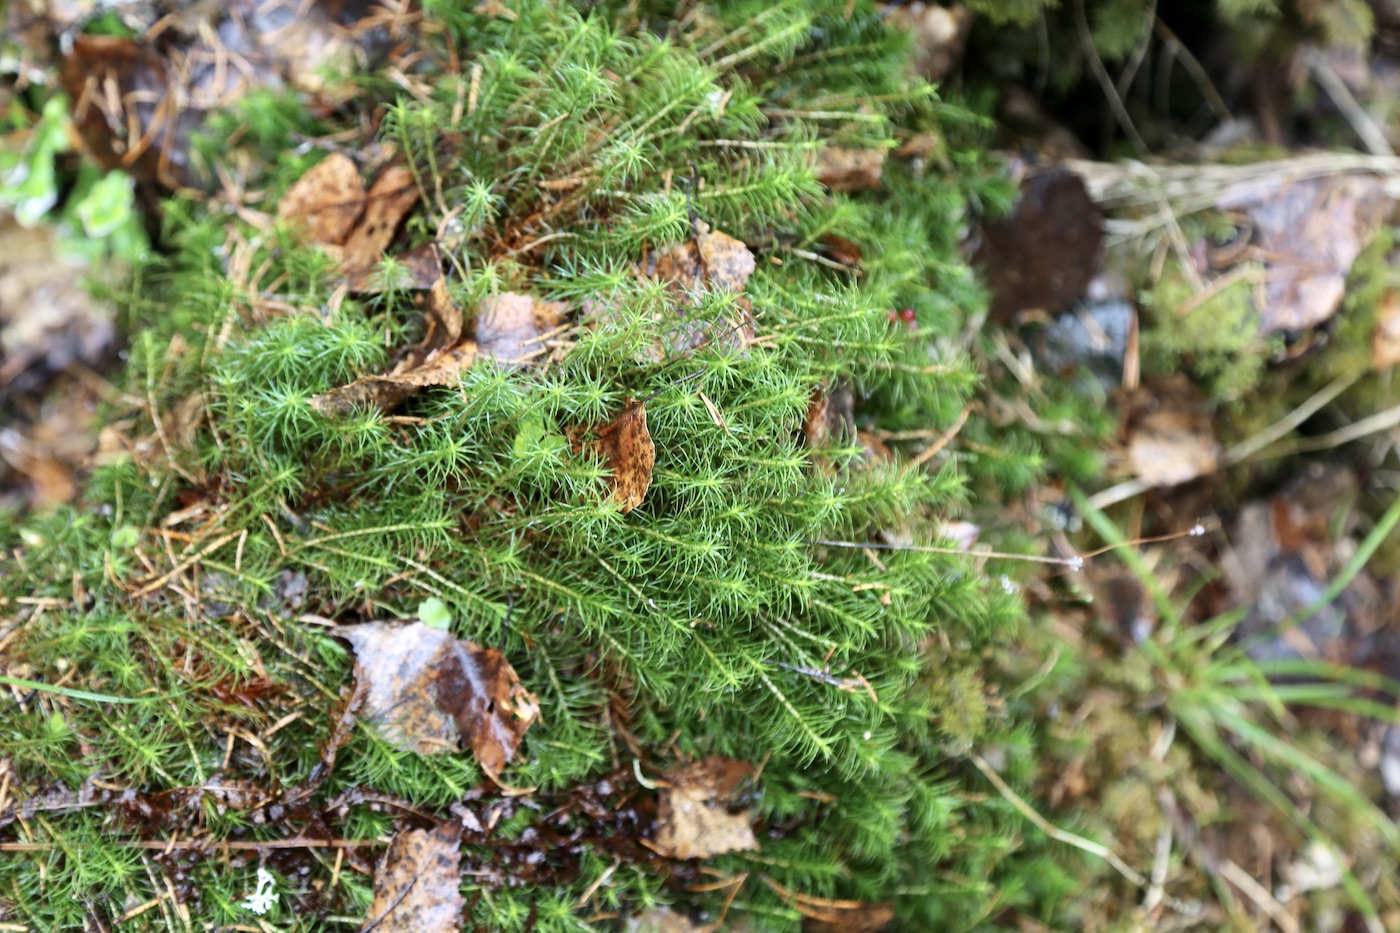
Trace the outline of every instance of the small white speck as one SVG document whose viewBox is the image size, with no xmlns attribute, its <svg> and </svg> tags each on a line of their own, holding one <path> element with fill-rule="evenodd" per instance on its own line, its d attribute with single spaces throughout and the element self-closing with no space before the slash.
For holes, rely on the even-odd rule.
<svg viewBox="0 0 1400 933">
<path fill-rule="evenodd" d="M 1084 564 L 1084 558 L 1077 556 L 1070 559 L 1068 566 L 1072 572 L 1078 572 L 1082 571 Z"/>
<path fill-rule="evenodd" d="M 864 734 L 864 740 L 871 740 L 873 734 L 872 731 L 867 730 Z"/>
<path fill-rule="evenodd" d="M 257 887 L 254 893 L 248 896 L 241 904 L 242 908 L 262 916 L 276 904 L 275 886 L 277 880 L 265 868 L 260 866 L 257 871 Z"/>
<path fill-rule="evenodd" d="M 1017 592 L 1017 586 L 1007 575 L 1003 574 L 998 579 L 1003 590 L 1007 595 L 1011 595 Z"/>
<path fill-rule="evenodd" d="M 1194 536 L 1204 536 L 1206 532 L 1205 526 L 1199 522 L 1190 529 L 1189 535 Z"/>
</svg>

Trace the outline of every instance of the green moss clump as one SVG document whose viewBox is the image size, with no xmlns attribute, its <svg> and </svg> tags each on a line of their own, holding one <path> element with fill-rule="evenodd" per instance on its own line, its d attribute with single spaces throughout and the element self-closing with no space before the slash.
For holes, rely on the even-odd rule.
<svg viewBox="0 0 1400 933">
<path fill-rule="evenodd" d="M 1259 311 L 1255 305 L 1256 279 L 1248 275 L 1214 290 L 1205 300 L 1183 272 L 1177 259 L 1168 259 L 1158 282 L 1140 300 L 1146 318 L 1140 345 L 1145 372 L 1191 372 L 1215 403 L 1232 401 L 1252 391 L 1281 346 L 1281 339 L 1259 336 Z"/>
<path fill-rule="evenodd" d="M 344 298 L 329 257 L 288 237 L 177 199 L 165 205 L 168 256 L 143 270 L 143 289 L 130 304 L 129 391 L 146 402 L 124 425 L 132 442 L 97 473 L 81 509 L 26 523 L 22 559 L 2 578 L 5 595 L 55 601 L 7 646 L 18 670 L 52 685 L 74 671 L 83 690 L 138 701 L 107 705 L 60 692 L 0 710 L 0 752 L 13 763 L 15 788 L 73 787 L 93 773 L 141 795 L 195 794 L 181 830 L 208 840 L 280 838 L 341 794 L 382 797 L 433 815 L 472 794 L 504 813 L 489 844 L 464 848 L 483 872 L 465 877 L 473 924 L 496 931 L 594 929 L 588 918 L 667 900 L 719 912 L 728 894 L 672 882 L 691 869 L 637 855 L 645 820 L 545 854 L 538 882 L 519 889 L 498 882 L 512 852 L 557 817 L 552 808 L 604 778 L 636 800 L 652 799 L 636 778 L 700 756 L 726 755 L 761 766 L 752 808 L 763 850 L 715 858 L 715 871 L 753 876 L 727 908 L 767 930 L 798 929 L 803 913 L 784 892 L 894 904 L 909 929 L 968 927 L 1011 905 L 1046 911 L 1069 889 L 1018 877 L 1016 813 L 959 760 L 970 741 L 1004 741 L 1009 778 L 1022 783 L 1030 771 L 1015 724 L 985 701 L 975 658 L 1018 623 L 1017 602 L 946 554 L 853 548 L 896 528 L 919 545 L 937 542 L 940 518 L 960 508 L 967 485 L 1034 473 L 1036 460 L 1007 449 L 942 468 L 911 468 L 861 446 L 841 431 L 813 450 L 803 432 L 812 398 L 841 383 L 853 387 L 855 425 L 896 436 L 954 422 L 976 382 L 951 339 L 980 296 L 954 247 L 969 191 L 988 183 L 974 152 L 960 152 L 946 175 L 922 177 L 891 163 L 884 193 L 830 194 L 815 179 L 812 156 L 826 145 L 887 148 L 956 114 L 906 68 L 907 38 L 890 32 L 873 5 L 732 3 L 653 33 L 663 10 L 520 2 L 501 17 L 426 1 L 430 62 L 469 61 L 436 75 L 425 97 L 382 100 L 381 139 L 394 144 L 425 195 L 403 248 L 444 235 L 459 307 L 508 290 L 566 303 L 574 329 L 545 366 L 474 365 L 455 388 L 426 390 L 398 413 L 326 418 L 309 404 L 314 395 L 391 365 L 393 352 L 418 338 L 422 313 L 408 292 Z M 398 751 L 362 724 L 328 770 L 324 759 L 353 677 L 348 652 L 315 620 L 408 617 L 427 597 L 439 600 L 459 635 L 504 649 L 544 711 L 504 779 L 537 790 L 531 806 L 501 796 L 468 755 L 425 757 Z M 119 860 L 122 834 L 163 838 L 170 826 L 123 819 L 112 833 L 85 816 L 56 815 L 30 828 L 49 855 L 0 865 L 7 914 L 44 930 L 80 924 L 88 880 L 53 881 L 94 847 Z M 649 256 L 692 237 L 701 221 L 752 246 L 759 266 L 744 288 L 759 339 L 677 346 L 676 322 L 724 335 L 744 308 L 733 293 L 696 286 L 686 306 L 635 270 Z M 567 440 L 613 418 L 629 397 L 644 399 L 658 455 L 646 502 L 625 514 L 609 494 L 607 462 Z M 309 853 L 283 908 L 306 930 L 367 909 L 364 883 Z M 234 924 L 258 859 L 250 854 L 213 871 L 201 860 L 185 866 L 209 921 Z M 247 100 L 255 139 L 276 141 L 318 125 L 286 101 Z M 338 836 L 375 839 L 395 824 L 358 802 L 333 811 Z M 923 690 L 925 646 L 938 637 L 963 656 L 943 689 Z M 150 875 L 111 871 L 98 894 L 121 904 L 150 899 Z M 818 260 L 830 235 L 857 242 L 866 259 L 858 276 Z M 263 178 L 275 195 L 303 172 L 311 157 L 273 152 Z M 210 783 L 257 789 L 239 806 L 204 794 Z M 257 807 L 301 794 L 278 825 Z M 891 310 L 916 308 L 919 328 L 891 324 Z"/>
</svg>

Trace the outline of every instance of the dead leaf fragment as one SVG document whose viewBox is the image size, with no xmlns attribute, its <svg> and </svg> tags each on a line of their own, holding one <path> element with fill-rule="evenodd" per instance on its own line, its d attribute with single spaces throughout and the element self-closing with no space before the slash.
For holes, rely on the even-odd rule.
<svg viewBox="0 0 1400 933">
<path fill-rule="evenodd" d="M 627 918 L 623 927 L 624 933 L 703 933 L 710 927 L 696 923 L 683 914 L 665 906 L 655 906 L 643 912 Z"/>
<path fill-rule="evenodd" d="M 357 167 L 349 157 L 339 153 L 333 153 L 305 172 L 287 192 L 278 207 L 278 218 L 302 225 L 312 242 L 333 245 L 343 245 L 366 207 L 366 193 Z"/>
<path fill-rule="evenodd" d="M 349 290 L 358 294 L 379 294 L 392 288 L 410 291 L 425 291 L 433 287 L 442 277 L 441 259 L 438 244 L 428 243 L 394 257 L 392 273 L 382 266 L 372 267 L 359 275 L 349 282 Z"/>
<path fill-rule="evenodd" d="M 420 197 L 412 172 L 405 166 L 392 166 L 380 174 L 367 193 L 364 212 L 359 223 L 345 241 L 342 265 L 347 277 L 353 280 L 362 275 L 380 260 L 384 250 L 391 242 L 401 222 Z"/>
<path fill-rule="evenodd" d="M 433 830 L 411 830 L 398 834 L 391 843 L 375 875 L 374 896 L 362 933 L 454 933 L 460 930 L 465 902 L 460 892 L 460 846 L 461 824 L 453 819 Z"/>
<path fill-rule="evenodd" d="M 694 289 L 703 285 L 716 289 L 740 292 L 757 267 L 754 255 L 743 242 L 722 232 L 711 232 L 709 226 L 702 221 L 695 221 L 695 238 L 677 245 L 657 260 L 655 274 L 658 279 L 674 285 L 680 290 Z"/>
<path fill-rule="evenodd" d="M 733 851 L 756 851 L 759 847 L 746 808 L 731 812 L 736 791 L 752 772 L 752 767 L 745 762 L 719 757 L 710 757 L 681 766 L 667 773 L 659 802 L 655 847 L 665 856 L 678 859 L 705 858 Z"/>
<path fill-rule="evenodd" d="M 1386 292 L 1377 304 L 1371 340 L 1371 363 L 1374 370 L 1385 370 L 1400 364 L 1400 292 L 1392 290 Z"/>
<path fill-rule="evenodd" d="M 610 466 L 614 500 L 619 502 L 624 513 L 629 512 L 642 503 L 651 482 L 655 460 L 655 448 L 647 427 L 644 403 L 629 397 L 621 414 L 611 422 L 598 430 L 599 437 L 593 444 Z"/>
<path fill-rule="evenodd" d="M 458 341 L 463 333 L 464 321 L 460 310 L 452 299 L 445 280 L 439 277 L 428 290 L 425 302 L 425 316 L 427 331 L 422 345 L 427 351 L 442 346 L 450 346 Z"/>
<path fill-rule="evenodd" d="M 869 190 L 880 187 L 883 168 L 888 150 L 872 148 L 851 148 L 832 146 L 826 146 L 816 151 L 815 166 L 818 178 L 825 187 L 832 191 L 847 192 Z"/>
<path fill-rule="evenodd" d="M 892 903 L 863 903 L 844 901 L 821 901 L 809 898 L 809 902 L 797 907 L 804 915 L 802 933 L 879 933 L 894 921 L 894 909 Z"/>
<path fill-rule="evenodd" d="M 939 81 L 952 71 L 963 57 L 973 20 L 971 12 L 960 3 L 947 7 L 915 0 L 914 2 L 899 5 L 891 17 L 891 23 L 910 31 L 914 37 L 914 58 L 917 70 L 931 81 Z"/>
<path fill-rule="evenodd" d="M 87 264 L 63 256 L 54 227 L 43 225 L 26 230 L 7 212 L 0 211 L 0 397 L 36 390 L 75 360 L 96 368 L 115 336 L 112 309 L 93 299 L 82 283 Z"/>
<path fill-rule="evenodd" d="M 1183 483 L 1215 470 L 1220 460 L 1220 447 L 1213 433 L 1211 419 L 1201 396 L 1185 376 L 1175 374 L 1146 383 L 1130 400 L 1127 426 L 1127 458 L 1133 472 L 1142 481 L 1154 486 L 1168 486 Z"/>
<path fill-rule="evenodd" d="M 537 699 L 520 684 L 517 673 L 500 651 L 455 638 L 449 632 L 417 622 L 406 625 L 379 622 L 337 627 L 333 633 L 351 643 L 357 658 L 357 676 L 369 684 L 361 718 L 379 724 L 384 734 L 396 747 L 422 754 L 440 754 L 453 750 L 459 742 L 470 747 L 476 760 L 494 777 L 511 761 L 524 735 L 540 714 Z"/>
<path fill-rule="evenodd" d="M 527 295 L 512 293 L 503 293 L 486 299 L 478 306 L 476 322 L 476 340 L 483 355 L 508 364 L 521 364 L 542 350 L 539 338 L 560 326 L 566 306 L 562 303 L 543 301 Z"/>
<path fill-rule="evenodd" d="M 1378 231 L 1387 202 L 1381 180 L 1374 175 L 1341 175 L 1283 180 L 1261 186 L 1259 181 L 1242 182 L 1225 192 L 1216 206 L 1224 210 L 1245 210 L 1252 226 L 1252 243 L 1265 259 L 1265 301 L 1260 313 L 1260 334 L 1307 330 L 1327 320 L 1334 315 L 1344 294 L 1345 280 L 1354 261 Z"/>
<path fill-rule="evenodd" d="M 751 303 L 741 295 L 748 280 L 757 267 L 754 255 L 743 242 L 722 232 L 712 232 L 706 223 L 698 221 L 694 224 L 695 236 L 690 240 L 679 244 L 642 266 L 642 273 L 665 284 L 680 318 L 662 339 L 663 347 L 658 347 L 651 361 L 663 359 L 668 348 L 672 352 L 688 352 L 712 342 L 740 351 L 755 338 L 755 329 Z M 735 301 L 737 312 L 732 320 L 702 320 L 690 318 L 687 313 L 695 303 L 695 292 L 702 289 L 740 294 Z"/>
<path fill-rule="evenodd" d="M 426 387 L 458 385 L 461 373 L 476 360 L 477 348 L 474 342 L 465 341 L 447 349 L 433 354 L 422 364 L 400 372 L 362 377 L 354 382 L 310 398 L 310 405 L 325 416 L 342 417 L 350 414 L 357 409 L 371 407 L 386 411 L 393 409 Z"/>
</svg>

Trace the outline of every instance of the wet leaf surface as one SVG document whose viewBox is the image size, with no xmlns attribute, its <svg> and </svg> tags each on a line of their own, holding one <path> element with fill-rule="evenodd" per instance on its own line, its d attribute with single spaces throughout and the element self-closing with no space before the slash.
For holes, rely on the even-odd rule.
<svg viewBox="0 0 1400 933">
<path fill-rule="evenodd" d="M 449 933 L 461 929 L 464 900 L 460 892 L 460 849 L 461 825 L 453 819 L 433 830 L 408 830 L 395 837 L 376 873 L 373 900 L 362 933 Z"/>
<path fill-rule="evenodd" d="M 643 502 L 650 485 L 655 461 L 655 448 L 648 430 L 644 405 L 636 399 L 629 398 L 621 414 L 611 422 L 598 430 L 598 439 L 592 443 L 610 467 L 614 500 L 620 503 L 622 512 L 629 512 Z"/>
<path fill-rule="evenodd" d="M 747 809 L 735 807 L 736 793 L 752 772 L 752 767 L 744 762 L 718 757 L 711 757 L 678 767 L 667 773 L 660 794 L 655 845 L 662 854 L 677 859 L 704 858 L 735 851 L 755 851 L 759 848 Z"/>
<path fill-rule="evenodd" d="M 491 774 L 499 774 L 512 759 L 524 735 L 539 715 L 538 700 L 521 685 L 513 668 L 499 651 L 454 638 L 451 633 L 416 622 L 406 625 L 379 623 L 337 627 L 334 633 L 350 642 L 357 657 L 357 677 L 368 684 L 362 718 L 379 725 L 388 739 L 398 747 L 423 754 L 441 754 L 454 750 L 460 741 Z"/>
</svg>

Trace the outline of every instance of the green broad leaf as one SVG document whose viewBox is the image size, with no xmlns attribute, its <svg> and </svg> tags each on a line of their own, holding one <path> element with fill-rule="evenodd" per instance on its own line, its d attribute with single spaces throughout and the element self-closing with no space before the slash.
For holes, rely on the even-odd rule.
<svg viewBox="0 0 1400 933">
<path fill-rule="evenodd" d="M 454 617 L 448 606 L 441 600 L 434 597 L 423 601 L 418 608 L 418 618 L 424 624 L 432 628 L 444 630 L 448 630 Z"/>
</svg>

